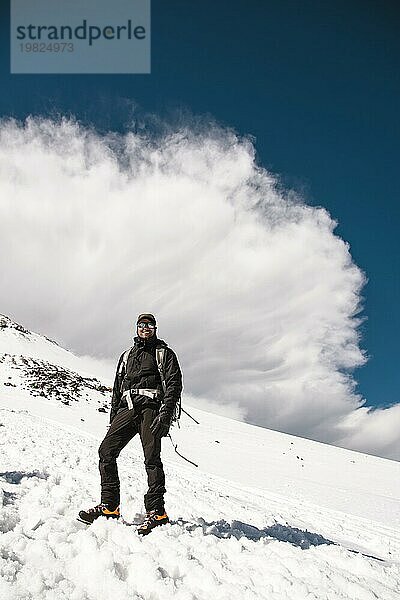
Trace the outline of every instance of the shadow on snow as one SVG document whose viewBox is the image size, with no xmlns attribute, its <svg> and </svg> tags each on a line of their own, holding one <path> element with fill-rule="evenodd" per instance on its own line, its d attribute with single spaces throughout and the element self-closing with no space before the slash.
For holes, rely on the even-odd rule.
<svg viewBox="0 0 400 600">
<path fill-rule="evenodd" d="M 177 524 L 184 527 L 188 531 L 192 531 L 198 528 L 202 528 L 204 535 L 213 535 L 220 538 L 227 538 L 234 537 L 237 539 L 244 537 L 253 541 L 257 541 L 263 538 L 272 538 L 279 541 L 288 542 L 303 549 L 307 549 L 313 546 L 325 544 L 335 544 L 330 540 L 326 539 L 322 535 L 277 523 L 271 526 L 260 529 L 255 526 L 240 521 L 234 520 L 231 524 L 224 520 L 210 522 L 206 522 L 203 518 L 198 518 L 197 523 L 188 522 L 181 519 L 175 521 L 171 521 L 171 524 Z"/>
<path fill-rule="evenodd" d="M 4 479 L 8 484 L 20 484 L 23 478 L 30 478 L 35 477 L 41 479 L 47 479 L 48 475 L 44 473 L 37 471 L 30 472 L 16 471 L 8 471 L 0 473 L 0 479 Z"/>
<path fill-rule="evenodd" d="M 227 538 L 234 537 L 237 539 L 244 537 L 253 541 L 257 541 L 263 538 L 267 538 L 289 543 L 304 550 L 308 549 L 313 546 L 326 545 L 332 545 L 341 546 L 336 542 L 332 541 L 317 533 L 278 523 L 274 523 L 273 525 L 260 529 L 255 526 L 239 521 L 233 520 L 231 524 L 224 520 L 215 521 L 207 523 L 203 518 L 198 518 L 196 523 L 185 521 L 180 518 L 170 523 L 179 525 L 189 532 L 198 528 L 202 529 L 204 535 L 213 535 L 220 538 Z M 348 548 L 345 549 L 351 552 L 357 554 L 383 562 L 386 562 L 381 558 Z"/>
</svg>

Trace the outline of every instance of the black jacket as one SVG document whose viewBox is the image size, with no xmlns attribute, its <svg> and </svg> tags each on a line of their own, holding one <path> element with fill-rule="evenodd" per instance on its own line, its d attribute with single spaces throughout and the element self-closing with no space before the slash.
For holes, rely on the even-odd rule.
<svg viewBox="0 0 400 600">
<path fill-rule="evenodd" d="M 111 406 L 110 419 L 110 424 L 121 406 L 123 392 L 132 388 L 149 388 L 158 390 L 158 401 L 167 415 L 171 417 L 176 404 L 180 397 L 182 390 L 182 376 L 177 357 L 173 350 L 167 346 L 166 342 L 154 336 L 146 340 L 138 337 L 134 337 L 134 345 L 129 352 L 126 364 L 126 372 L 120 369 L 125 351 L 119 358 L 114 382 Z M 166 388 L 164 395 L 160 376 L 156 360 L 156 347 L 165 347 L 164 369 Z M 152 401 L 146 397 L 141 396 L 144 405 Z"/>
</svg>

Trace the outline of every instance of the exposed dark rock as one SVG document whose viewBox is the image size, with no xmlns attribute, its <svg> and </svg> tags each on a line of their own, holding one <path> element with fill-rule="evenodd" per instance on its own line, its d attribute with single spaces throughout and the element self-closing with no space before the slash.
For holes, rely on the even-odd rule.
<svg viewBox="0 0 400 600">
<path fill-rule="evenodd" d="M 9 329 L 14 329 L 25 335 L 29 335 L 32 333 L 19 324 L 11 320 L 8 316 L 1 314 L 0 315 L 0 329 L 11 328 Z"/>
<path fill-rule="evenodd" d="M 10 362 L 14 368 L 21 372 L 22 388 L 28 390 L 32 396 L 37 396 L 55 399 L 60 401 L 64 404 L 68 405 L 72 402 L 76 402 L 91 391 L 95 391 L 105 396 L 111 393 L 111 388 L 105 386 L 96 378 L 84 377 L 73 371 L 40 359 L 29 358 L 22 356 L 11 356 L 6 353 L 0 356 L 0 362 Z M 12 382 L 5 382 L 4 385 L 16 387 Z"/>
</svg>

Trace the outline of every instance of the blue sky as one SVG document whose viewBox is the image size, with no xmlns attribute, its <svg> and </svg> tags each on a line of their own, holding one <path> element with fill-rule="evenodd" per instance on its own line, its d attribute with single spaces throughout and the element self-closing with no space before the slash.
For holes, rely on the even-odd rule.
<svg viewBox="0 0 400 600">
<path fill-rule="evenodd" d="M 282 1 L 264 2 L 217 2 L 152 2 L 152 75 L 9 75 L 9 20 L 7 2 L 1 6 L 0 115 L 23 119 L 30 114 L 73 114 L 84 123 L 94 124 L 98 129 L 123 131 L 131 125 L 133 115 L 153 113 L 172 121 L 179 121 L 183 115 L 206 116 L 234 129 L 240 134 L 253 135 L 259 163 L 281 176 L 282 183 L 301 192 L 307 203 L 326 207 L 339 224 L 336 232 L 350 243 L 352 256 L 370 280 L 364 290 L 365 303 L 362 345 L 371 357 L 368 363 L 356 372 L 359 389 L 370 405 L 384 405 L 396 402 L 399 379 L 397 343 L 399 336 L 399 254 L 398 233 L 400 226 L 398 171 L 399 145 L 399 9 L 394 2 L 335 2 L 331 3 Z"/>
</svg>

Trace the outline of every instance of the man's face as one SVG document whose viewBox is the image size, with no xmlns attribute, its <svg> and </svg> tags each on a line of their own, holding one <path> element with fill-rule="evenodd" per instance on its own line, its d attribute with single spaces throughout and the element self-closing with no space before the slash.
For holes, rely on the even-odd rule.
<svg viewBox="0 0 400 600">
<path fill-rule="evenodd" d="M 137 330 L 139 338 L 147 339 L 153 337 L 155 334 L 155 327 L 149 320 L 145 318 L 140 321 L 137 326 Z"/>
</svg>

